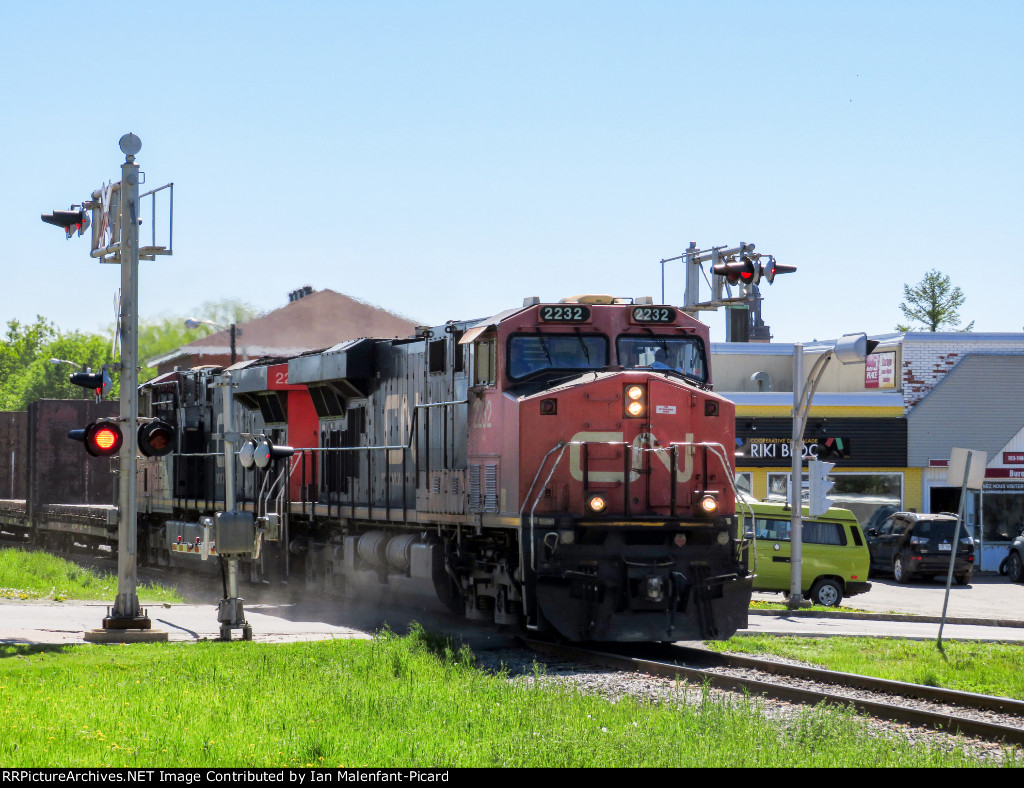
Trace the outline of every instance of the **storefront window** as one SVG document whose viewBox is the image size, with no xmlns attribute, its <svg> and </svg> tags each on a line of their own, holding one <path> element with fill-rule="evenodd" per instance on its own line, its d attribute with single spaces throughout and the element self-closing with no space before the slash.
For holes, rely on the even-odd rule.
<svg viewBox="0 0 1024 788">
<path fill-rule="evenodd" d="M 891 514 L 903 508 L 903 475 L 899 473 L 832 473 L 829 478 L 835 483 L 829 495 L 836 506 L 851 510 L 863 528 L 875 527 Z M 768 485 L 768 499 L 772 501 L 787 501 L 790 473 L 768 473 L 767 477 Z M 806 501 L 807 476 L 803 475 L 803 497 Z"/>
<path fill-rule="evenodd" d="M 1024 527 L 1024 483 L 1018 482 L 987 481 L 983 486 L 982 505 L 983 539 L 987 542 L 1012 541 Z"/>
</svg>

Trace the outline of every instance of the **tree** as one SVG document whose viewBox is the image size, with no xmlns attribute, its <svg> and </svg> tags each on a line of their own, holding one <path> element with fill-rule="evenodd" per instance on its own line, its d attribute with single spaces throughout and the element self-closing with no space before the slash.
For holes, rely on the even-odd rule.
<svg viewBox="0 0 1024 788">
<path fill-rule="evenodd" d="M 0 342 L 0 410 L 25 410 L 30 402 L 42 398 L 81 398 L 86 395 L 82 388 L 69 384 L 69 374 L 87 367 L 97 372 L 103 364 L 110 361 L 110 341 L 101 337 L 77 332 L 63 333 L 52 323 L 41 316 L 37 316 L 36 322 L 30 325 L 14 320 L 8 321 L 6 332 Z M 73 364 L 53 363 L 51 359 L 74 362 Z M 116 396 L 117 377 L 116 372 L 113 376 Z"/>
<path fill-rule="evenodd" d="M 156 318 L 140 320 L 138 339 L 138 357 L 142 365 L 148 360 L 163 355 L 217 330 L 205 325 L 195 329 L 186 329 L 184 324 L 186 317 L 162 315 Z M 209 320 L 224 326 L 244 323 L 260 315 L 259 311 L 254 305 L 231 299 L 226 299 L 218 302 L 206 302 L 186 315 L 203 320 Z M 144 381 L 156 375 L 156 368 L 146 367 L 140 371 L 139 380 Z"/>
<path fill-rule="evenodd" d="M 946 327 L 963 332 L 973 331 L 974 321 L 961 330 L 957 328 L 961 322 L 958 310 L 964 303 L 965 297 L 961 289 L 952 285 L 951 278 L 934 269 L 927 272 L 922 280 L 912 287 L 906 284 L 903 288 L 904 302 L 900 304 L 900 310 L 906 318 L 919 324 L 927 331 L 936 332 Z M 895 330 L 903 332 L 912 331 L 913 326 L 898 324 Z"/>
</svg>

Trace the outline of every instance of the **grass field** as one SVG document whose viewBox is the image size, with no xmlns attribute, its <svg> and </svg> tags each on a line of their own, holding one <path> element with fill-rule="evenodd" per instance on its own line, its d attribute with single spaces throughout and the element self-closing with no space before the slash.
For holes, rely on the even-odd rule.
<svg viewBox="0 0 1024 788">
<path fill-rule="evenodd" d="M 988 643 L 972 641 L 946 641 L 941 652 L 934 642 L 862 637 L 803 638 L 763 635 L 735 637 L 727 641 L 707 644 L 714 650 L 754 654 L 770 654 L 797 660 L 828 669 L 901 681 L 1024 700 L 1024 643 Z"/>
<path fill-rule="evenodd" d="M 27 551 L 19 549 L 2 549 L 0 553 L 0 598 L 31 600 L 39 599 L 66 600 L 113 600 L 117 593 L 117 575 L 97 573 L 80 567 L 73 563 L 41 551 Z M 175 591 L 160 587 L 140 584 L 136 591 L 141 602 L 182 602 L 181 596 Z"/>
<path fill-rule="evenodd" d="M 616 703 L 576 691 L 566 685 L 509 679 L 477 670 L 468 651 L 455 651 L 419 630 L 403 637 L 385 633 L 370 641 L 343 640 L 284 644 L 222 643 L 79 646 L 45 649 L 7 646 L 0 650 L 0 761 L 5 767 L 199 767 L 203 766 L 540 767 L 910 766 L 959 767 L 977 764 L 969 755 L 889 736 L 871 736 L 862 722 L 844 709 L 810 708 L 788 722 L 769 718 L 753 700 L 720 701 L 705 692 L 702 703 L 652 704 L 626 697 Z"/>
<path fill-rule="evenodd" d="M 699 703 L 683 703 L 685 687 L 675 687 L 678 702 L 655 704 L 626 697 L 616 703 L 551 682 L 516 680 L 478 670 L 472 655 L 418 629 L 403 638 L 384 632 L 374 639 L 276 644 L 210 642 L 111 646 L 0 646 L 0 763 L 5 767 L 195 767 L 208 766 L 533 767 L 913 766 L 958 767 L 978 764 L 968 753 L 868 733 L 866 723 L 842 708 L 809 708 L 790 720 L 771 719 L 753 699 L 726 702 L 705 690 Z M 0 595 L 21 599 L 110 599 L 116 592 L 116 577 L 101 577 L 44 553 L 3 550 L 0 555 Z M 839 669 L 868 672 L 853 660 L 866 650 L 873 666 L 888 664 L 904 670 L 923 659 L 922 653 L 891 647 L 926 648 L 930 645 L 877 641 L 852 646 L 853 655 L 833 651 L 829 640 L 735 638 L 724 647 L 770 650 Z M 984 643 L 968 653 L 952 642 L 945 649 L 951 668 L 943 674 L 934 665 L 934 682 L 950 682 L 958 676 L 981 676 L 983 686 L 1020 691 L 995 680 L 1000 673 L 1019 673 L 1021 651 Z M 180 601 L 171 591 L 140 587 L 139 596 L 152 601 Z M 1011 765 L 1024 765 L 1012 750 L 1007 759 Z M 904 672 L 891 677 L 920 681 Z"/>
</svg>

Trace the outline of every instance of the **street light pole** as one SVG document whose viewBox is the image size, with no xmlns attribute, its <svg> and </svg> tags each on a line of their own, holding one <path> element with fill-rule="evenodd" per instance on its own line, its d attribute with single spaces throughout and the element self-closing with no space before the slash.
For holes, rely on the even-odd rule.
<svg viewBox="0 0 1024 788">
<path fill-rule="evenodd" d="M 792 437 L 790 443 L 791 460 L 791 559 L 789 609 L 797 609 L 803 605 L 802 589 L 802 492 L 803 436 L 814 395 L 824 371 L 830 360 L 835 357 L 843 364 L 863 362 L 878 343 L 869 339 L 862 333 L 845 335 L 823 354 L 817 358 L 805 380 L 803 370 L 803 345 L 799 343 L 794 344 L 794 369 L 793 376 L 794 398 Z"/>
<path fill-rule="evenodd" d="M 201 325 L 207 325 L 222 330 L 228 330 L 230 337 L 230 363 L 233 367 L 237 360 L 236 341 L 236 337 L 242 334 L 242 329 L 237 328 L 236 323 L 232 323 L 227 328 L 211 320 L 192 318 L 185 319 L 185 327 L 191 329 L 197 328 Z"/>
</svg>

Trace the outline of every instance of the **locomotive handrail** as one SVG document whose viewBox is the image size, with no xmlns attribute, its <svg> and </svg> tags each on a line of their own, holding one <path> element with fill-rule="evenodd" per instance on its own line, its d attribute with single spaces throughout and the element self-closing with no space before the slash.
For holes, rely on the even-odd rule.
<svg viewBox="0 0 1024 788">
<path fill-rule="evenodd" d="M 418 447 L 418 414 L 420 410 L 441 407 L 449 407 L 469 404 L 469 399 L 415 404 L 412 409 L 413 413 L 410 422 L 407 443 L 395 445 L 361 446 L 313 447 L 303 447 L 298 451 L 314 453 L 392 451 L 402 451 L 403 481 L 406 475 L 404 469 L 408 456 L 407 452 L 413 449 L 415 443 Z M 385 509 L 390 513 L 391 504 L 390 487 L 390 474 L 385 474 Z M 408 519 L 408 512 L 405 495 L 403 491 L 402 499 L 403 519 L 405 523 Z M 418 460 L 415 470 L 418 485 L 419 469 Z M 372 485 L 372 472 L 370 476 Z M 372 499 L 372 488 L 370 498 Z"/>
</svg>

